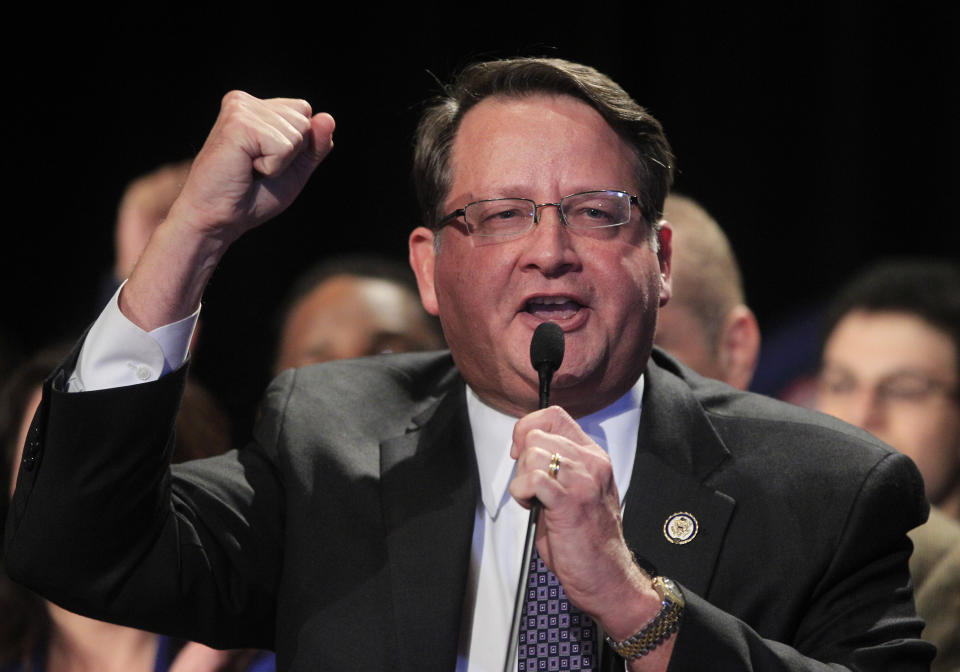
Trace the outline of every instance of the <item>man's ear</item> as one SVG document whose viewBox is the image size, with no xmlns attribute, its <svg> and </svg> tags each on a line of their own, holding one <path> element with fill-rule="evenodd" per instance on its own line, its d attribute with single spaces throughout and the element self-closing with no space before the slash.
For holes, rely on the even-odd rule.
<svg viewBox="0 0 960 672">
<path fill-rule="evenodd" d="M 661 285 L 659 305 L 662 307 L 668 302 L 672 294 L 671 275 L 672 253 L 672 230 L 666 219 L 661 220 L 655 233 L 657 237 L 657 250 L 661 281 Z"/>
<path fill-rule="evenodd" d="M 437 316 L 439 312 L 435 286 L 435 279 L 434 275 L 436 251 L 435 246 L 435 240 L 437 233 L 425 227 L 418 227 L 412 231 L 408 241 L 409 251 L 409 262 L 416 277 L 422 305 L 429 314 Z"/>
<path fill-rule="evenodd" d="M 725 382 L 740 389 L 747 389 L 752 379 L 756 367 L 760 346 L 761 338 L 758 324 L 753 312 L 745 305 L 741 304 L 734 307 L 726 316 L 719 339 L 718 362 Z"/>
</svg>

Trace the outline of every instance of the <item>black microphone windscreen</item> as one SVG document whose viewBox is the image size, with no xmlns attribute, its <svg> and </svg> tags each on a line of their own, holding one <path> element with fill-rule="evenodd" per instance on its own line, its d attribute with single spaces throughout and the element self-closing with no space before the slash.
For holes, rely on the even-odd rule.
<svg viewBox="0 0 960 672">
<path fill-rule="evenodd" d="M 530 351 L 531 363 L 535 370 L 540 371 L 542 367 L 547 367 L 552 371 L 559 369 L 564 356 L 564 334 L 562 328 L 554 322 L 543 322 L 535 330 L 531 342 Z"/>
</svg>

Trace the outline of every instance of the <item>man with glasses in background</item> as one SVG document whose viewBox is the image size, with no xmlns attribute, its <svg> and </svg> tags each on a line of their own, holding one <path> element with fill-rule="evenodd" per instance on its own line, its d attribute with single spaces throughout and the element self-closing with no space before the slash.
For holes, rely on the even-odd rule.
<svg viewBox="0 0 960 672">
<path fill-rule="evenodd" d="M 933 651 L 918 639 L 906 565 L 910 545 L 904 533 L 926 517 L 919 476 L 907 459 L 840 423 L 684 373 L 671 358 L 651 349 L 658 308 L 670 298 L 670 229 L 659 222 L 672 175 L 670 148 L 659 124 L 614 82 L 592 68 L 555 59 L 516 59 L 471 65 L 424 113 L 417 132 L 414 167 L 424 224 L 409 236 L 410 259 L 426 311 L 439 317 L 451 352 L 366 358 L 289 371 L 271 385 L 253 442 L 240 452 L 168 473 L 163 448 L 185 360 L 184 348 L 205 284 L 231 241 L 285 209 L 332 146 L 333 120 L 302 101 L 229 94 L 183 190 L 120 294 L 89 332 L 81 352 L 51 377 L 28 443 L 7 536 L 10 572 L 67 605 L 216 643 L 275 646 L 279 669 L 503 670 L 528 508 L 536 498 L 542 509 L 520 631 L 516 669 L 824 669 L 829 662 L 862 670 L 925 669 Z M 559 324 L 567 342 L 549 408 L 538 411 L 538 379 L 529 357 L 533 330 L 547 320 Z M 70 563 L 57 563 L 54 550 L 77 544 Z M 87 463 L 111 465 L 88 477 Z"/>
<path fill-rule="evenodd" d="M 881 262 L 860 274 L 839 292 L 827 310 L 817 394 L 818 409 L 865 429 L 913 459 L 923 476 L 927 496 L 933 505 L 928 522 L 910 533 L 915 549 L 910 561 L 918 612 L 927 622 L 923 637 L 937 645 L 939 651 L 932 669 L 945 671 L 960 669 L 960 523 L 960 385 L 960 268 L 948 262 L 925 259 Z"/>
</svg>

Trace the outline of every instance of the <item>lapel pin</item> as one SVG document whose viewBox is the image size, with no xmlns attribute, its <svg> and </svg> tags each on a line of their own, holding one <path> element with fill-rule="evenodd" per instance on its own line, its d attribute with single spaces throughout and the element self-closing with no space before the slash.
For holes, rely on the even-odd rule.
<svg viewBox="0 0 960 672">
<path fill-rule="evenodd" d="M 674 544 L 685 544 L 693 540 L 697 534 L 699 528 L 697 520 L 692 514 L 685 512 L 677 512 L 668 517 L 664 524 L 663 531 L 664 535 L 668 541 Z"/>
</svg>

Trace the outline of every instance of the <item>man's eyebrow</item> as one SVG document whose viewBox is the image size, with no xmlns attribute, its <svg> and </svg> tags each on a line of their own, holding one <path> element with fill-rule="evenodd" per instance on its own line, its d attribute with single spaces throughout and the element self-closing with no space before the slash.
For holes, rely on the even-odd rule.
<svg viewBox="0 0 960 672">
<path fill-rule="evenodd" d="M 917 366 L 908 366 L 899 368 L 883 375 L 882 379 L 887 380 L 900 377 L 912 377 L 935 378 L 939 379 L 936 369 Z"/>
<path fill-rule="evenodd" d="M 492 184 L 484 186 L 482 190 L 477 192 L 473 191 L 469 191 L 463 192 L 456 197 L 463 200 L 464 203 L 495 198 L 529 198 L 529 194 L 533 193 L 534 189 L 528 185 L 506 184 Z"/>
<path fill-rule="evenodd" d="M 822 361 L 818 370 L 821 373 L 829 371 L 833 371 L 845 373 L 852 373 L 852 369 L 848 366 L 840 362 L 833 362 L 826 359 Z"/>
</svg>

